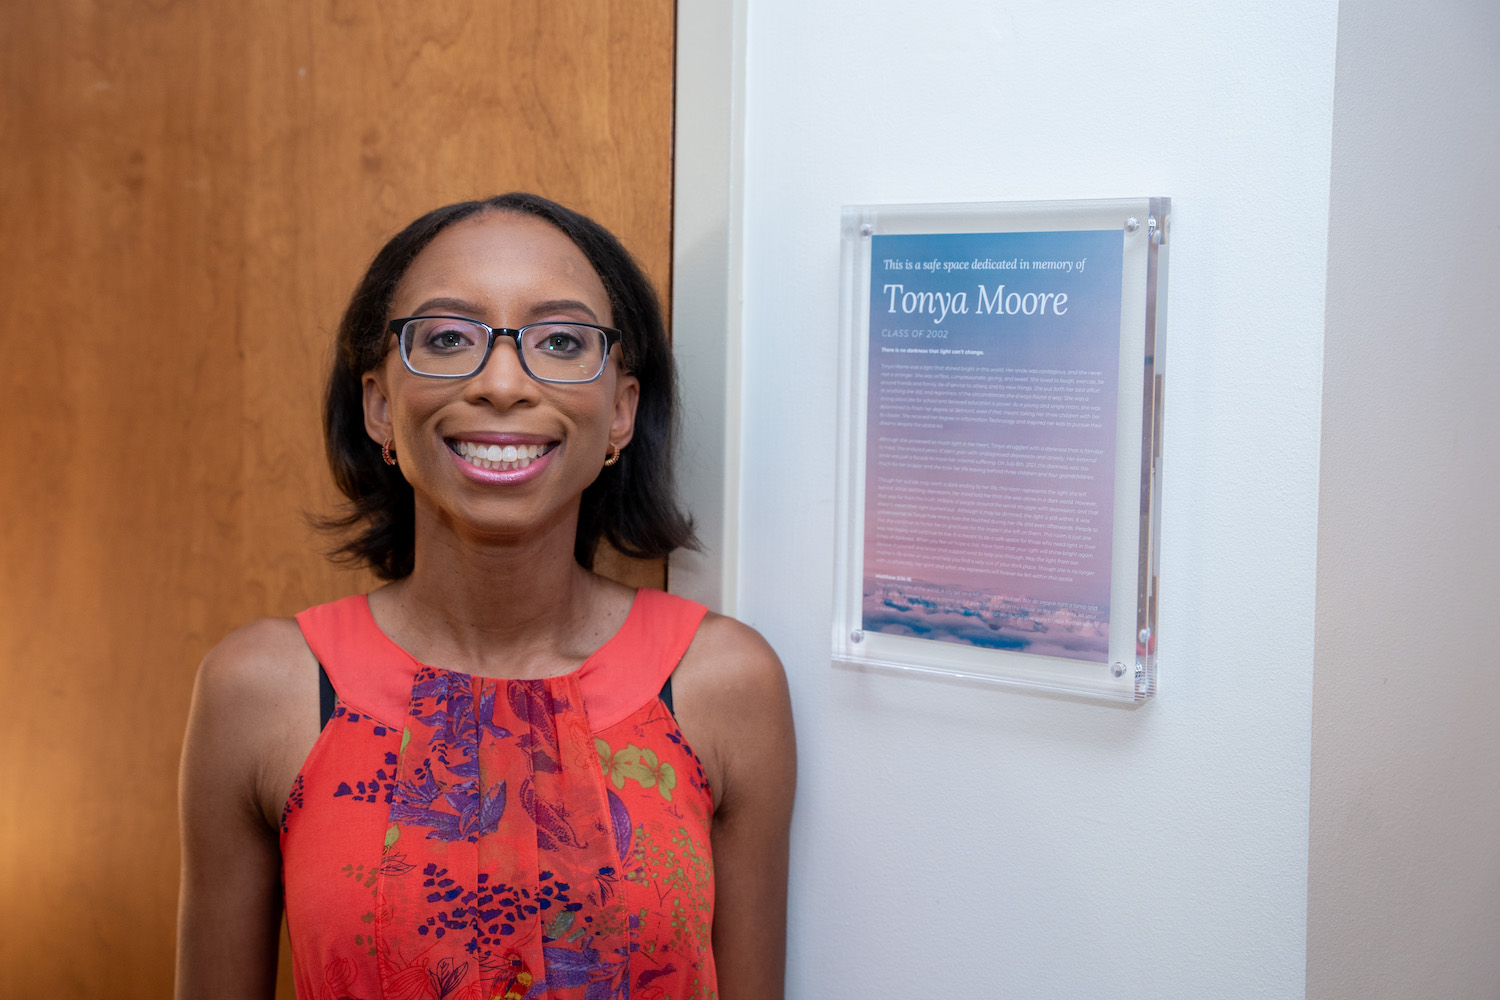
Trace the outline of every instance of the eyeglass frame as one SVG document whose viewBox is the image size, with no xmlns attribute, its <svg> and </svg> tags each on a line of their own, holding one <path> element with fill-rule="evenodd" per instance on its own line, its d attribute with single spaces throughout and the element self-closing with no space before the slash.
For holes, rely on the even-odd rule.
<svg viewBox="0 0 1500 1000">
<path fill-rule="evenodd" d="M 597 324 L 570 320 L 556 320 L 527 324 L 520 328 L 497 328 L 470 317 L 452 314 L 422 314 L 390 320 L 386 328 L 397 337 L 397 349 L 404 366 L 411 374 L 425 378 L 451 380 L 471 378 L 482 371 L 492 354 L 497 335 L 511 339 L 515 345 L 518 359 L 524 372 L 533 380 L 547 384 L 580 385 L 591 383 L 599 379 L 607 368 L 611 350 L 614 346 L 623 343 L 623 333 L 618 329 Z M 472 372 L 460 375 L 440 374 L 418 371 L 411 364 L 402 336 L 405 326 L 411 322 L 426 319 L 440 319 L 457 320 L 483 328 L 488 333 L 484 355 Z M 526 329 L 540 326 L 568 326 L 594 329 L 604 333 L 605 349 L 599 371 L 589 378 L 580 380 L 549 379 L 535 374 L 526 362 L 520 337 Z"/>
</svg>

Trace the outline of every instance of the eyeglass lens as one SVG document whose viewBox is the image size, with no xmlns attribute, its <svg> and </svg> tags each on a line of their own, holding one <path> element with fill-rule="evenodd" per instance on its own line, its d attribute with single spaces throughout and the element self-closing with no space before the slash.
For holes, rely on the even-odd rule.
<svg viewBox="0 0 1500 1000">
<path fill-rule="evenodd" d="M 596 328 L 562 323 L 533 324 L 521 329 L 518 346 L 526 369 L 536 378 L 554 381 L 588 381 L 599 374 L 605 362 L 606 340 L 604 332 Z M 452 318 L 433 317 L 412 320 L 402 328 L 401 347 L 406 361 L 418 373 L 445 376 L 465 376 L 475 373 L 483 363 L 489 340 L 486 328 L 476 323 Z"/>
</svg>

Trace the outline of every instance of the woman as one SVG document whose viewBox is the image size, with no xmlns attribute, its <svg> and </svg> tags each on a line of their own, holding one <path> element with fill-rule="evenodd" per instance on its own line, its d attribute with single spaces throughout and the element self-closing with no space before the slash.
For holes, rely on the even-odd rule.
<svg viewBox="0 0 1500 1000">
<path fill-rule="evenodd" d="M 675 597 L 623 587 L 588 569 L 601 536 L 631 555 L 661 556 L 692 539 L 673 498 L 669 460 L 673 384 L 659 308 L 647 282 L 618 242 L 594 222 L 539 197 L 515 194 L 441 208 L 413 222 L 378 254 L 343 318 L 325 413 L 329 458 L 359 533 L 344 548 L 389 582 L 374 592 L 238 630 L 205 657 L 195 690 L 182 767 L 183 877 L 179 924 L 178 997 L 264 997 L 273 994 L 283 887 L 299 998 L 328 998 L 725 997 L 777 998 L 782 994 L 787 836 L 795 769 L 789 701 L 780 662 L 753 630 Z"/>
</svg>

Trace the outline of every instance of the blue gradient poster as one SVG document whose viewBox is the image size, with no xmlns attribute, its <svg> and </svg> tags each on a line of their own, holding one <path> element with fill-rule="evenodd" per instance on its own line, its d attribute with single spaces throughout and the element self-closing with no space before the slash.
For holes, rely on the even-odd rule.
<svg viewBox="0 0 1500 1000">
<path fill-rule="evenodd" d="M 987 234 L 879 235 L 872 237 L 862 617 L 864 630 L 1100 662 L 1107 660 L 1123 246 L 1121 230 Z"/>
</svg>

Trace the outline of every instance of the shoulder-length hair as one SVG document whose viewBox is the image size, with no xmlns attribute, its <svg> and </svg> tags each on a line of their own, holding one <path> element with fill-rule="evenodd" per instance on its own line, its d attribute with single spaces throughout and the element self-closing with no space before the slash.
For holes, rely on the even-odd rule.
<svg viewBox="0 0 1500 1000">
<path fill-rule="evenodd" d="M 637 263 L 619 241 L 598 222 L 534 194 L 514 192 L 479 201 L 462 202 L 435 209 L 412 222 L 380 249 L 352 296 L 338 328 L 335 355 L 325 390 L 324 425 L 326 451 L 334 480 L 347 501 L 342 512 L 319 522 L 323 528 L 354 533 L 332 551 L 335 558 L 369 566 L 381 579 L 394 580 L 410 575 L 414 562 L 414 506 L 412 489 L 398 469 L 383 462 L 380 445 L 369 438 L 364 422 L 362 376 L 382 363 L 391 347 L 387 316 L 394 290 L 416 257 L 439 233 L 456 222 L 486 212 L 510 212 L 542 218 L 566 235 L 590 262 L 606 289 L 615 325 L 622 333 L 621 366 L 640 381 L 633 439 L 614 464 L 583 492 L 573 554 L 579 564 L 590 569 L 601 537 L 625 555 L 642 558 L 661 557 L 680 547 L 697 547 L 690 520 L 678 506 L 672 464 L 675 427 L 675 374 L 657 295 Z"/>
</svg>

